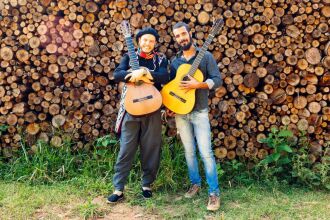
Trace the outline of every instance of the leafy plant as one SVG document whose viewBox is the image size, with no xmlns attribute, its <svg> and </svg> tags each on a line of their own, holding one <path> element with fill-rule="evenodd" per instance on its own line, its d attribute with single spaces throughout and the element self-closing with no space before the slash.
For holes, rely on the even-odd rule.
<svg viewBox="0 0 330 220">
<path fill-rule="evenodd" d="M 7 131 L 7 130 L 9 126 L 7 125 L 0 125 L 0 136 L 1 136 L 3 132 Z"/>
<path fill-rule="evenodd" d="M 310 141 L 305 133 L 302 133 L 299 140 L 299 148 L 292 158 L 292 176 L 296 178 L 296 181 L 304 185 L 311 187 L 321 187 L 330 190 L 330 164 L 329 162 L 330 158 L 325 151 L 320 162 L 312 163 L 309 158 L 309 145 Z M 328 148 L 327 144 L 325 144 L 324 148 Z"/>
<path fill-rule="evenodd" d="M 95 145 L 97 147 L 106 147 L 113 144 L 117 144 L 118 142 L 118 140 L 117 140 L 113 137 L 110 135 L 106 135 L 102 137 L 101 137 L 97 139 L 96 138 Z"/>
<path fill-rule="evenodd" d="M 293 152 L 289 138 L 293 138 L 293 133 L 289 130 L 285 129 L 281 130 L 275 129 L 277 128 L 272 128 L 270 133 L 267 138 L 261 139 L 260 142 L 263 143 L 267 144 L 267 146 L 273 149 L 274 149 L 273 153 L 265 157 L 260 163 L 260 165 L 262 165 L 274 163 L 279 166 L 290 163 L 291 161 L 289 154 Z"/>
<path fill-rule="evenodd" d="M 231 187 L 234 185 L 248 185 L 255 181 L 253 178 L 251 170 L 249 170 L 249 166 L 248 163 L 250 162 L 245 161 L 242 159 L 238 160 L 234 159 L 229 161 L 220 162 L 220 164 L 217 164 L 217 169 L 221 187 Z"/>
<path fill-rule="evenodd" d="M 180 141 L 175 138 L 169 137 L 163 137 L 163 143 L 159 171 L 155 182 L 153 187 L 161 188 L 165 190 L 176 191 L 180 189 L 185 188 L 187 184 L 189 184 L 187 173 L 187 169 L 186 162 L 184 154 L 184 150 L 182 146 Z"/>
<path fill-rule="evenodd" d="M 105 194 L 112 188 L 112 177 L 114 173 L 114 167 L 119 147 L 119 141 L 111 135 L 106 135 L 95 140 L 82 148 L 77 148 L 70 138 L 60 137 L 64 140 L 61 147 L 55 148 L 44 142 L 39 141 L 31 147 L 22 137 L 21 146 L 15 158 L 4 160 L 0 158 L 0 178 L 5 180 L 24 181 L 32 183 L 55 183 L 61 181 L 68 181 L 84 188 L 84 182 L 90 182 L 89 187 Z M 218 174 L 221 187 L 230 188 L 231 186 L 248 185 L 258 182 L 271 186 L 285 183 L 306 185 L 312 187 L 330 189 L 330 165 L 329 150 L 330 142 L 322 146 L 324 150 L 322 154 L 318 156 L 316 163 L 312 163 L 309 158 L 310 142 L 306 134 L 301 134 L 298 138 L 293 136 L 290 131 L 272 129 L 272 133 L 267 136 L 262 142 L 266 144 L 274 151 L 260 163 L 254 159 L 239 158 L 239 160 L 220 161 L 217 165 Z M 153 187 L 158 190 L 171 191 L 180 191 L 187 187 L 189 183 L 184 152 L 181 142 L 176 139 L 163 135 L 163 144 L 158 175 Z M 141 165 L 138 152 L 137 152 L 128 180 L 128 189 L 140 191 Z M 200 173 L 205 181 L 204 172 Z M 292 143 L 292 139 L 299 140 Z"/>
</svg>

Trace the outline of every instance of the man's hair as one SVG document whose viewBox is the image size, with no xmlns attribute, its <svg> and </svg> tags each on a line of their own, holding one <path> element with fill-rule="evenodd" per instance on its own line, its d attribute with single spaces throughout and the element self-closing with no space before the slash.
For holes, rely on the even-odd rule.
<svg viewBox="0 0 330 220">
<path fill-rule="evenodd" d="M 189 28 L 188 24 L 185 23 L 180 21 L 181 22 L 176 23 L 173 27 L 173 30 L 176 29 L 183 27 L 185 27 L 185 28 L 189 33 L 190 29 L 190 26 Z"/>
</svg>

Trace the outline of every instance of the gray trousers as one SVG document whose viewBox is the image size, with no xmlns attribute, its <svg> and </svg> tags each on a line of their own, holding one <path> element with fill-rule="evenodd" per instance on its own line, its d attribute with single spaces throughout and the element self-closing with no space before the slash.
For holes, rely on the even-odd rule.
<svg viewBox="0 0 330 220">
<path fill-rule="evenodd" d="M 113 182 L 115 190 L 123 191 L 131 168 L 134 157 L 139 145 L 140 145 L 140 158 L 143 172 L 142 177 L 142 186 L 149 187 L 154 182 L 159 167 L 161 146 L 161 114 L 159 109 L 158 111 L 149 115 L 141 117 L 135 117 L 127 113 L 124 117 L 122 124 L 120 140 L 120 148 L 115 167 L 115 173 L 113 178 Z"/>
</svg>

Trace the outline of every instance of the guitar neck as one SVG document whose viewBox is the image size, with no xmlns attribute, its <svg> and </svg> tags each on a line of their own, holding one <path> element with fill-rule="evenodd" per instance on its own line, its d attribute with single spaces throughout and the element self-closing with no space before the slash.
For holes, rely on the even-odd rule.
<svg viewBox="0 0 330 220">
<path fill-rule="evenodd" d="M 130 65 L 133 70 L 135 70 L 139 69 L 139 64 L 137 56 L 135 52 L 133 41 L 131 36 L 127 37 L 125 37 L 125 39 L 128 49 L 128 53 L 130 60 Z"/>
<path fill-rule="evenodd" d="M 191 67 L 187 75 L 194 76 L 195 73 L 198 68 L 199 65 L 206 52 L 208 49 L 208 47 L 212 41 L 214 37 L 214 35 L 213 34 L 209 34 L 207 39 L 204 43 L 198 54 Z"/>
</svg>

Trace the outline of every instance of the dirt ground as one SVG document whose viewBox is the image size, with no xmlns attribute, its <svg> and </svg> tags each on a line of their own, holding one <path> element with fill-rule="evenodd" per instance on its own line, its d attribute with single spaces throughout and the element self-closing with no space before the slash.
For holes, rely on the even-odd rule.
<svg viewBox="0 0 330 220">
<path fill-rule="evenodd" d="M 147 220 L 162 219 L 159 215 L 149 212 L 138 206 L 131 206 L 124 201 L 117 204 L 110 204 L 106 203 L 106 199 L 103 197 L 97 197 L 90 203 L 94 208 L 90 210 L 89 216 L 93 216 L 86 219 L 101 220 L 129 220 L 133 219 L 140 220 Z M 77 212 L 77 208 L 75 205 L 69 206 L 41 207 L 38 211 L 34 213 L 33 219 L 52 219 L 75 220 L 79 220 L 84 218 Z"/>
<path fill-rule="evenodd" d="M 98 218 L 96 219 L 117 220 L 126 220 L 133 219 L 146 220 L 161 219 L 161 217 L 155 214 L 149 213 L 145 211 L 142 207 L 134 206 L 133 207 L 128 204 L 124 201 L 117 204 L 107 204 L 104 198 L 102 197 L 98 197 L 93 200 L 93 203 L 97 204 L 100 207 L 105 207 L 108 211 L 111 210 L 103 217 Z"/>
</svg>

